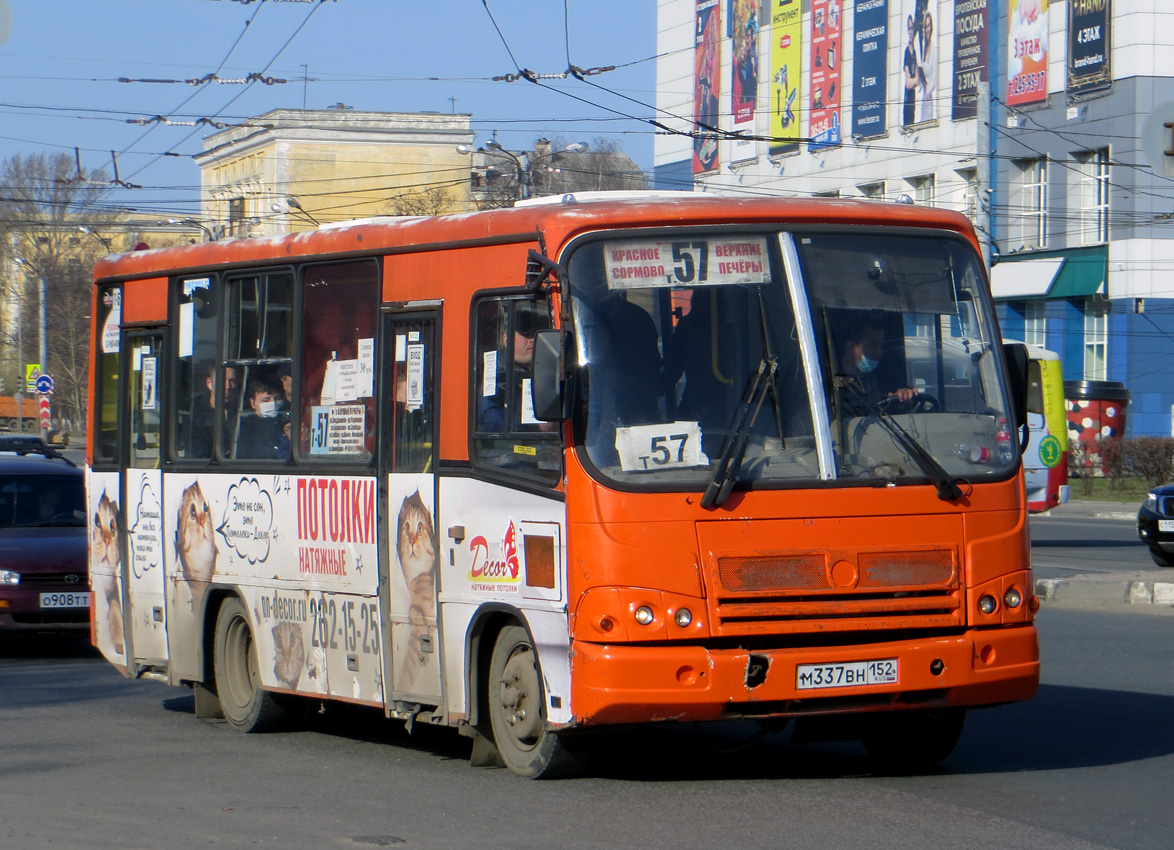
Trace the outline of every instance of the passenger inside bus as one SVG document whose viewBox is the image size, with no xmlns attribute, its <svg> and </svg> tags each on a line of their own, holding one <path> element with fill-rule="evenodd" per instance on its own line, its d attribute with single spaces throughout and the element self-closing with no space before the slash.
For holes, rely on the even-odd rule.
<svg viewBox="0 0 1174 850">
<path fill-rule="evenodd" d="M 198 384 L 199 389 L 193 405 L 188 443 L 188 458 L 211 458 L 212 452 L 215 418 L 216 387 L 219 371 L 214 360 L 206 360 L 201 364 L 200 371 L 204 378 Z M 233 366 L 224 366 L 223 371 L 223 398 L 225 415 L 236 406 L 238 387 L 237 369 Z"/>
<path fill-rule="evenodd" d="M 496 393 L 489 395 L 481 395 L 478 400 L 477 427 L 479 431 L 496 433 L 529 428 L 552 430 L 548 423 L 540 423 L 527 417 L 522 390 L 531 374 L 535 334 L 549 325 L 537 312 L 526 310 L 517 310 L 514 316 L 514 327 L 512 335 L 512 369 L 513 393 L 507 393 L 507 374 L 504 370 L 506 363 L 501 363 L 498 368 Z M 517 400 L 512 403 L 518 410 L 510 411 L 510 394 Z"/>
<path fill-rule="evenodd" d="M 286 459 L 290 456 L 289 415 L 282 415 L 280 410 L 284 397 L 279 380 L 268 375 L 262 375 L 250 380 L 246 396 L 247 410 L 242 410 L 239 426 L 236 457 L 255 459 Z"/>
</svg>

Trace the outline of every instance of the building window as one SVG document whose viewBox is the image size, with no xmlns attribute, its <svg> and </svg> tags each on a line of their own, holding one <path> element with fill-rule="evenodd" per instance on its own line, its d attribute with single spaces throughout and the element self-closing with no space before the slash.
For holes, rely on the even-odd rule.
<svg viewBox="0 0 1174 850">
<path fill-rule="evenodd" d="M 970 220 L 972 224 L 976 224 L 978 219 L 978 178 L 976 169 L 968 169 L 957 172 L 963 181 L 963 196 L 961 212 Z"/>
<path fill-rule="evenodd" d="M 1078 154 L 1077 158 L 1080 163 L 1081 185 L 1081 217 L 1082 243 L 1100 243 L 1107 242 L 1109 238 L 1109 156 L 1107 148 Z"/>
<path fill-rule="evenodd" d="M 241 236 L 246 235 L 245 214 L 245 201 L 243 197 L 240 198 L 233 198 L 228 201 L 228 231 L 230 235 L 237 236 Z"/>
<path fill-rule="evenodd" d="M 1047 244 L 1048 171 L 1046 158 L 1015 161 L 1017 171 L 1014 190 L 1017 196 L 1012 207 L 1018 218 L 1011 222 L 1011 231 L 1014 235 L 1013 240 L 1021 249 L 1045 248 Z"/>
<path fill-rule="evenodd" d="M 1040 300 L 1024 301 L 1023 315 L 1024 319 L 1024 342 L 1042 347 L 1046 346 L 1046 301 Z"/>
<path fill-rule="evenodd" d="M 862 196 L 867 199 L 876 200 L 884 200 L 885 196 L 885 184 L 883 181 L 875 183 L 861 185 L 857 187 Z"/>
<path fill-rule="evenodd" d="M 1086 301 L 1084 311 L 1084 380 L 1106 380 L 1107 376 L 1106 358 L 1107 340 L 1107 314 L 1105 303 L 1102 299 L 1091 298 Z"/>
<path fill-rule="evenodd" d="M 913 199 L 918 206 L 932 207 L 936 205 L 936 183 L 935 176 L 931 174 L 918 177 L 910 178 L 908 182 L 913 190 Z"/>
</svg>

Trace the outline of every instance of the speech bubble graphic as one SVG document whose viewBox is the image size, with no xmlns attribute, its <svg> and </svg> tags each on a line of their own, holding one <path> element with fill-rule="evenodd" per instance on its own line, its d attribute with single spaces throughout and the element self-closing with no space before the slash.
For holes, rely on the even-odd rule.
<svg viewBox="0 0 1174 850">
<path fill-rule="evenodd" d="M 251 565 L 267 560 L 273 535 L 273 509 L 271 496 L 260 484 L 256 478 L 242 478 L 239 483 L 230 487 L 227 495 L 224 519 L 217 531 L 221 534 L 227 545 Z"/>
<path fill-rule="evenodd" d="M 140 578 L 152 569 L 158 567 L 161 561 L 162 540 L 161 535 L 161 504 L 158 496 L 149 482 L 144 479 L 141 486 L 135 521 L 130 530 L 130 538 L 132 553 L 131 564 L 135 577 Z"/>
</svg>

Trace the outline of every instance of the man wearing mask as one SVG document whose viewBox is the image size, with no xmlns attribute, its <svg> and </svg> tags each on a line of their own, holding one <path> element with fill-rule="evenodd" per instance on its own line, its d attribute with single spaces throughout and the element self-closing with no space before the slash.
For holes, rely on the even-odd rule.
<svg viewBox="0 0 1174 850">
<path fill-rule="evenodd" d="M 884 332 L 879 325 L 867 319 L 859 323 L 845 335 L 845 341 L 840 353 L 840 370 L 850 381 L 843 393 L 844 403 L 851 415 L 862 415 L 873 412 L 868 405 L 885 402 L 891 398 L 903 403 L 911 402 L 917 394 L 917 390 L 907 387 L 886 388 L 878 372 L 884 356 Z M 868 400 L 860 398 L 862 393 Z"/>
</svg>

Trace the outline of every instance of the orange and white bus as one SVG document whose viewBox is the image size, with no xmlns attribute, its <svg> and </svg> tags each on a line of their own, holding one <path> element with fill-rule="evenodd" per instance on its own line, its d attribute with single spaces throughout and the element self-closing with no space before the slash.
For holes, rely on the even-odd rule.
<svg viewBox="0 0 1174 850">
<path fill-rule="evenodd" d="M 901 205 L 797 200 L 568 197 L 468 215 L 362 221 L 279 238 L 239 239 L 109 257 L 96 265 L 88 467 L 94 643 L 123 673 L 195 688 L 197 712 L 249 732 L 282 727 L 307 703 L 337 700 L 377 707 L 393 718 L 456 727 L 473 738 L 474 763 L 503 762 L 522 776 L 554 776 L 579 768 L 586 732 L 655 721 L 798 720 L 797 734 L 861 739 L 877 759 L 916 765 L 944 759 L 959 737 L 965 710 L 1032 697 L 1039 671 L 1021 460 L 1013 434 L 1025 408 L 1025 354 L 1008 363 L 971 226 L 957 213 Z"/>
</svg>

